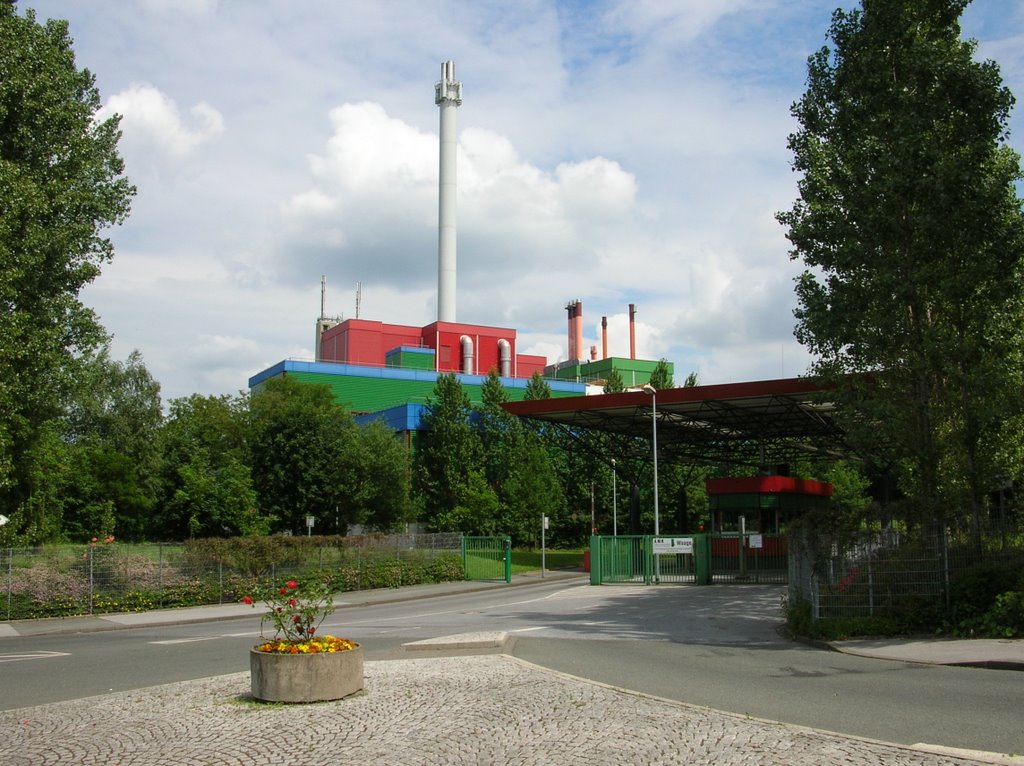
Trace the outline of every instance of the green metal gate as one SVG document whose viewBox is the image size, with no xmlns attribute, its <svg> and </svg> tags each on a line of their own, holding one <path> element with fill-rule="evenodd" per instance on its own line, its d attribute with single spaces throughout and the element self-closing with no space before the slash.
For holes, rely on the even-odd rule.
<svg viewBox="0 0 1024 766">
<path fill-rule="evenodd" d="M 649 581 L 648 563 L 649 559 L 647 538 L 643 536 L 620 536 L 614 537 L 596 536 L 591 538 L 591 580 L 598 578 L 599 583 L 645 583 Z"/>
<path fill-rule="evenodd" d="M 595 536 L 590 539 L 591 584 L 634 583 L 650 584 L 665 583 L 689 583 L 701 585 L 725 583 L 785 584 L 788 580 L 788 561 L 785 536 L 748 534 L 741 537 L 735 533 L 720 535 L 703 534 L 671 537 L 661 536 Z"/>
<path fill-rule="evenodd" d="M 511 537 L 484 537 L 462 536 L 462 556 L 467 580 L 497 580 L 504 579 L 506 583 L 511 581 Z"/>
<path fill-rule="evenodd" d="M 624 536 L 613 537 L 597 536 L 591 537 L 591 583 L 595 585 L 609 583 L 685 583 L 706 584 L 710 583 L 710 548 L 707 534 L 682 537 Z"/>
</svg>

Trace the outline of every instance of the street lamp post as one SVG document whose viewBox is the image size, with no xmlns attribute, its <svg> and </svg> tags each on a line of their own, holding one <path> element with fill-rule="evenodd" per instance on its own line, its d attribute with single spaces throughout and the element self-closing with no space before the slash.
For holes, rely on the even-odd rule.
<svg viewBox="0 0 1024 766">
<path fill-rule="evenodd" d="M 617 491 L 616 468 L 616 461 L 612 457 L 611 462 L 613 473 L 613 536 L 617 538 Z"/>
<path fill-rule="evenodd" d="M 644 392 L 650 394 L 652 398 L 652 435 L 653 457 L 653 472 L 654 478 L 653 482 L 654 500 L 654 532 L 655 536 L 660 536 L 659 515 L 658 480 L 658 461 L 657 430 L 656 389 L 648 383 L 642 389 Z"/>
</svg>

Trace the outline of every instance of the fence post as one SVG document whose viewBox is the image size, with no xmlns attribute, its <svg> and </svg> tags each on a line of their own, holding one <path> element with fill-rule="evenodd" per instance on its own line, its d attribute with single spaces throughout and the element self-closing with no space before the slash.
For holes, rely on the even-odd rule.
<svg viewBox="0 0 1024 766">
<path fill-rule="evenodd" d="M 13 582 L 12 560 L 13 562 L 13 548 L 9 548 L 7 552 L 8 557 L 7 562 L 7 620 L 11 620 L 12 604 Z"/>
<path fill-rule="evenodd" d="M 158 573 L 159 597 L 158 604 L 161 609 L 163 607 L 164 593 L 164 559 L 163 561 L 164 544 L 161 542 L 158 546 Z"/>
<path fill-rule="evenodd" d="M 950 581 L 948 551 L 948 531 L 944 526 L 940 531 L 942 547 L 943 579 L 943 586 L 945 605 L 945 611 L 948 615 L 951 607 L 950 598 Z"/>
<path fill-rule="evenodd" d="M 89 549 L 89 601 L 88 614 L 93 614 L 94 604 L 94 560 L 95 546 L 90 544 Z"/>
<path fill-rule="evenodd" d="M 869 615 L 874 615 L 874 593 L 872 565 L 873 554 L 872 545 L 872 536 L 869 534 L 867 546 L 867 564 L 868 586 L 869 610 Z"/>
<path fill-rule="evenodd" d="M 707 534 L 694 535 L 694 549 L 695 585 L 710 585 L 712 581 L 711 566 L 711 536 Z"/>
</svg>

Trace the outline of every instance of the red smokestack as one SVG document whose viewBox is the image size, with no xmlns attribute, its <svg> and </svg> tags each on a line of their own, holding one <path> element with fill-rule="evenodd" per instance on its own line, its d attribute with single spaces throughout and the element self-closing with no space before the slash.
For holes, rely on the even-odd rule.
<svg viewBox="0 0 1024 766">
<path fill-rule="evenodd" d="M 568 360 L 577 361 L 583 358 L 585 351 L 583 340 L 583 324 L 582 303 L 579 299 L 566 304 L 568 319 Z"/>
<path fill-rule="evenodd" d="M 630 351 L 630 359 L 636 359 L 635 333 L 635 317 L 636 311 L 635 304 L 629 304 L 629 329 Z"/>
<path fill-rule="evenodd" d="M 583 310 L 581 301 L 577 299 L 576 303 L 575 346 L 577 353 L 576 359 L 583 359 L 585 353 L 583 337 Z"/>
<path fill-rule="evenodd" d="M 602 316 L 601 324 L 602 330 L 602 359 L 607 358 L 608 354 L 607 331 L 607 316 Z"/>
<path fill-rule="evenodd" d="M 576 342 L 574 326 L 575 326 L 575 319 L 574 315 L 575 309 L 575 304 L 571 302 L 566 304 L 568 324 L 568 336 L 567 359 L 572 360 L 576 358 L 576 351 L 575 342 Z"/>
</svg>

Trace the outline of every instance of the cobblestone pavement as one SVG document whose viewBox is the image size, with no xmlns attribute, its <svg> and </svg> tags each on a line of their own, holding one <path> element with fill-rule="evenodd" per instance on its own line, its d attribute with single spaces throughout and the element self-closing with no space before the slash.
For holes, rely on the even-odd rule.
<svg viewBox="0 0 1024 766">
<path fill-rule="evenodd" d="M 8 766 L 237 766 L 316 766 L 322 764 L 586 764 L 590 766 L 633 764 L 844 764 L 968 764 L 976 761 L 738 716 L 627 692 L 553 672 L 500 654 L 365 663 L 365 691 L 338 702 L 298 705 L 268 705 L 252 701 L 247 672 L 0 713 L 0 762 Z"/>
</svg>

